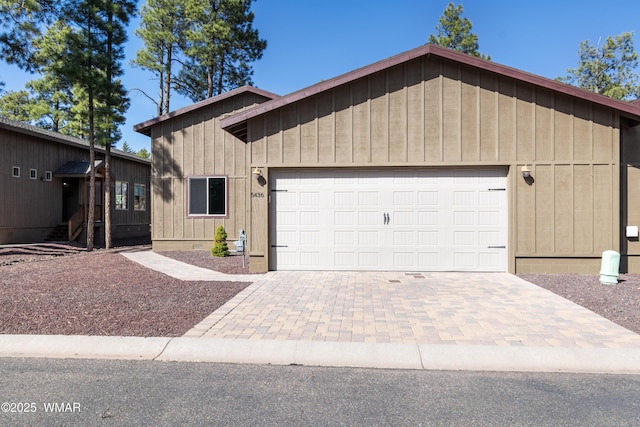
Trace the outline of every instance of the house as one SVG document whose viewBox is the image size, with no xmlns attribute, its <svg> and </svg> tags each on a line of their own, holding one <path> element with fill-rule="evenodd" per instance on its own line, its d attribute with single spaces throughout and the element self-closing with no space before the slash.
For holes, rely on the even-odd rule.
<svg viewBox="0 0 640 427">
<path fill-rule="evenodd" d="M 86 225 L 88 210 L 88 189 L 90 168 L 88 143 L 84 140 L 49 131 L 21 122 L 0 118 L 0 244 L 43 242 L 45 240 L 57 240 L 86 242 Z M 150 161 L 113 148 L 111 159 L 112 196 L 113 210 L 111 214 L 112 238 L 149 237 L 151 214 L 149 204 Z M 104 244 L 103 206 L 104 150 L 96 147 L 96 179 L 95 244 L 100 245 Z"/>
<path fill-rule="evenodd" d="M 257 271 L 293 269 L 306 270 L 484 271 L 598 273 L 603 250 L 615 250 L 621 253 L 621 271 L 640 272 L 640 244 L 635 226 L 640 224 L 640 105 L 616 100 L 489 61 L 431 45 L 423 46 L 281 97 L 250 87 L 241 88 L 135 126 L 137 131 L 152 137 L 153 250 L 210 248 L 216 226 L 223 225 L 233 241 L 242 228 L 247 234 L 251 270 Z"/>
</svg>

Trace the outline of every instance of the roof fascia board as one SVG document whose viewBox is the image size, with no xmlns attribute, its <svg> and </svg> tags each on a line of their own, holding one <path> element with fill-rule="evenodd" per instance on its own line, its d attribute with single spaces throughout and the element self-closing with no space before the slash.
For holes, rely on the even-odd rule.
<svg viewBox="0 0 640 427">
<path fill-rule="evenodd" d="M 614 99 L 563 83 L 496 63 L 459 52 L 430 44 L 427 44 L 336 77 L 316 84 L 276 99 L 264 103 L 242 112 L 221 119 L 221 126 L 226 129 L 249 119 L 266 113 L 292 103 L 369 75 L 420 57 L 432 55 L 491 72 L 520 81 L 612 108 L 621 111 L 634 118 L 640 119 L 640 105 Z"/>
<path fill-rule="evenodd" d="M 279 98 L 281 96 L 252 86 L 246 85 L 221 94 L 184 107 L 135 125 L 133 127 L 134 131 L 144 134 L 149 136 L 151 127 L 161 122 L 204 107 L 210 105 L 217 103 L 243 93 L 251 93 L 259 95 L 269 99 Z"/>
</svg>

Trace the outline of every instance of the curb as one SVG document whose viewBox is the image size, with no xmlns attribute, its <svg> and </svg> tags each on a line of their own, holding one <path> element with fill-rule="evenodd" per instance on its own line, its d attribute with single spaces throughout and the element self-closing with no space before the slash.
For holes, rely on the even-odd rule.
<svg viewBox="0 0 640 427">
<path fill-rule="evenodd" d="M 174 362 L 192 362 L 288 365 L 390 369 L 526 372 L 550 372 L 616 374 L 640 374 L 640 348 L 623 349 L 605 348 L 504 347 L 473 345 L 445 345 L 296 341 L 218 339 L 183 337 L 172 338 L 154 337 L 67 336 L 53 335 L 0 335 L 0 357 L 140 360 Z"/>
<path fill-rule="evenodd" d="M 53 358 L 111 359 L 132 360 L 152 360 L 160 354 L 172 338 L 157 338 L 98 336 L 35 335 L 0 335 L 0 357 Z"/>
</svg>

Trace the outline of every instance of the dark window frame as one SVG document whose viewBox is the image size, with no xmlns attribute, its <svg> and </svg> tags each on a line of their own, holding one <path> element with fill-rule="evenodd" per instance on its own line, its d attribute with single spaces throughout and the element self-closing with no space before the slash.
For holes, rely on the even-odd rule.
<svg viewBox="0 0 640 427">
<path fill-rule="evenodd" d="M 186 184 L 186 196 L 187 194 L 186 213 L 187 217 L 192 218 L 228 218 L 229 214 L 229 180 L 227 175 L 196 175 L 187 177 Z M 210 192 L 221 192 L 223 193 L 224 197 L 223 201 L 210 199 L 215 195 Z M 192 191 L 202 192 L 204 190 L 205 194 L 193 194 Z"/>
</svg>

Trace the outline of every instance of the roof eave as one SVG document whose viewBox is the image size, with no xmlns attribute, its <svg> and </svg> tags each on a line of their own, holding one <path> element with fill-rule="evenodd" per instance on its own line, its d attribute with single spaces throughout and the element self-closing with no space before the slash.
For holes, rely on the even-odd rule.
<svg viewBox="0 0 640 427">
<path fill-rule="evenodd" d="M 223 118 L 220 123 L 222 128 L 227 130 L 240 128 L 242 123 L 256 117 L 292 103 L 369 75 L 392 67 L 419 57 L 432 55 L 461 63 L 551 90 L 579 98 L 615 109 L 625 113 L 640 120 L 640 103 L 629 103 L 604 96 L 560 82 L 456 51 L 431 44 L 427 44 L 336 77 L 316 84 L 284 96 L 264 103 L 242 112 Z"/>
<path fill-rule="evenodd" d="M 273 99 L 280 97 L 280 95 L 247 85 L 241 87 L 201 101 L 143 122 L 133 126 L 134 131 L 143 134 L 147 136 L 151 136 L 151 128 L 157 124 L 167 120 L 181 115 L 216 103 L 240 94 L 248 92 L 260 95 L 266 98 Z"/>
</svg>

